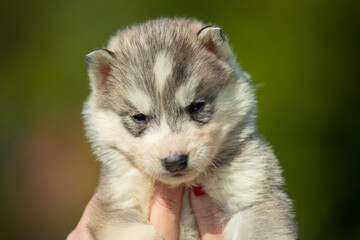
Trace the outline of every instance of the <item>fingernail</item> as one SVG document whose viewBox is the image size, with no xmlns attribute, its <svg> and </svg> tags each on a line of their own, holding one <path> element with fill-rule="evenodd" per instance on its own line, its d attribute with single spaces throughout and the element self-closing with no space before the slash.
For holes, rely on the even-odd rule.
<svg viewBox="0 0 360 240">
<path fill-rule="evenodd" d="M 193 193 L 194 191 L 195 196 L 201 196 L 205 194 L 204 190 L 203 192 L 202 186 L 198 185 L 200 186 L 194 186 L 193 189 Z"/>
</svg>

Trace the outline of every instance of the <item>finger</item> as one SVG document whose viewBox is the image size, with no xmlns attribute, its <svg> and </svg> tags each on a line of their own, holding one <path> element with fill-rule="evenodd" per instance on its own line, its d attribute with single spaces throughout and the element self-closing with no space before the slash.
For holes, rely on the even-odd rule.
<svg viewBox="0 0 360 240">
<path fill-rule="evenodd" d="M 221 210 L 210 198 L 202 189 L 200 185 L 196 187 L 193 187 L 193 191 L 191 191 L 190 198 L 191 205 L 195 216 L 202 240 L 218 240 L 223 239 L 222 232 L 223 228 L 221 220 L 223 214 Z"/>
<path fill-rule="evenodd" d="M 89 220 L 90 211 L 93 203 L 95 200 L 95 194 L 87 205 L 81 218 L 78 224 L 74 230 L 67 236 L 66 240 L 92 240 L 92 238 L 88 230 L 87 225 L 87 224 Z"/>
<path fill-rule="evenodd" d="M 165 240 L 177 240 L 179 233 L 179 219 L 182 201 L 183 193 L 183 187 L 170 188 L 167 186 L 160 183 L 156 183 L 155 186 L 153 198 L 150 215 L 150 221 L 160 232 Z"/>
</svg>

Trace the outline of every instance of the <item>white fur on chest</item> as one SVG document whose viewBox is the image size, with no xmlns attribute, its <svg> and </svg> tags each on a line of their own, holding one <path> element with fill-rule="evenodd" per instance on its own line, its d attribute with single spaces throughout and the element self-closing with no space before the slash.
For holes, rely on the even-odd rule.
<svg viewBox="0 0 360 240">
<path fill-rule="evenodd" d="M 153 182 L 136 169 L 131 169 L 120 173 L 114 178 L 108 186 L 111 190 L 112 194 L 110 194 L 115 203 L 113 207 L 119 209 L 135 208 L 141 211 L 145 219 L 149 219 L 151 202 L 153 191 Z M 185 187 L 181 210 L 179 225 L 180 233 L 179 240 L 193 240 L 200 239 L 200 237 L 195 218 L 190 205 L 190 201 L 189 197 L 190 189 Z"/>
<path fill-rule="evenodd" d="M 200 235 L 196 222 L 195 217 L 191 209 L 189 196 L 190 192 L 189 188 L 185 188 L 183 199 L 181 213 L 179 226 L 180 232 L 179 240 L 195 240 L 200 239 Z"/>
</svg>

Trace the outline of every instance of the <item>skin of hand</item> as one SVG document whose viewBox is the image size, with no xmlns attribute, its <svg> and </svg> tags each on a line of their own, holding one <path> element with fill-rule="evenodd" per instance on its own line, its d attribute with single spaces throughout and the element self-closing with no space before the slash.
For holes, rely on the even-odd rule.
<svg viewBox="0 0 360 240">
<path fill-rule="evenodd" d="M 160 232 L 164 238 L 164 240 L 178 240 L 179 232 L 179 226 L 178 226 L 184 189 L 182 186 L 174 188 L 169 188 L 165 185 L 160 183 L 156 183 L 155 186 L 151 209 L 149 220 Z M 196 186 L 190 192 L 190 202 L 195 216 L 202 240 L 219 240 L 223 239 L 222 232 L 222 224 L 220 224 L 218 220 L 222 213 L 221 209 L 217 206 L 213 202 L 206 193 L 202 190 L 201 186 Z M 90 214 L 91 205 L 95 198 L 94 196 L 85 209 L 84 213 L 75 229 L 69 234 L 66 240 L 93 240 L 86 228 L 86 224 Z"/>
</svg>

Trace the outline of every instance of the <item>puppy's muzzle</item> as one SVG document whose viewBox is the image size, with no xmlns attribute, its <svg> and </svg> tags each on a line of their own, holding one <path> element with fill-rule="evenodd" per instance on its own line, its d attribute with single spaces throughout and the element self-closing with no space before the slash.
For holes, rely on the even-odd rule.
<svg viewBox="0 0 360 240">
<path fill-rule="evenodd" d="M 188 156 L 186 155 L 177 155 L 175 156 L 171 156 L 166 158 L 162 160 L 164 168 L 170 172 L 177 172 L 182 170 L 186 168 L 187 166 L 187 162 Z"/>
</svg>

